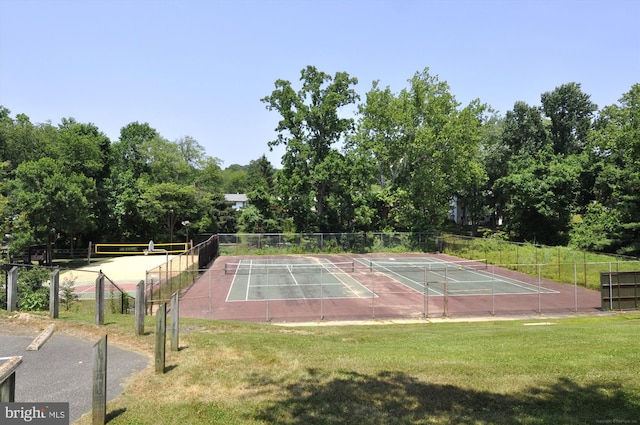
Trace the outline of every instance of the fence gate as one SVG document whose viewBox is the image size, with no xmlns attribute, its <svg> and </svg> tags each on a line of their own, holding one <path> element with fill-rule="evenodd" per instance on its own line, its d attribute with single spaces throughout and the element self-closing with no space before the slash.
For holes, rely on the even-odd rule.
<svg viewBox="0 0 640 425">
<path fill-rule="evenodd" d="M 636 310 L 640 305 L 640 271 L 630 271 L 628 272 L 601 272 L 600 278 L 601 284 L 602 310 Z"/>
</svg>

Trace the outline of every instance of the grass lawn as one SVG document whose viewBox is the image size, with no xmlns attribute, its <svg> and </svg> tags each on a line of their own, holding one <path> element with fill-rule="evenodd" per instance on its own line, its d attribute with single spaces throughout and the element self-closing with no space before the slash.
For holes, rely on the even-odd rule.
<svg viewBox="0 0 640 425">
<path fill-rule="evenodd" d="M 146 336 L 133 336 L 133 316 L 109 315 L 103 328 L 92 325 L 93 316 L 85 313 L 61 312 L 61 320 L 56 322 L 60 332 L 72 332 L 91 338 L 108 332 L 109 342 L 147 353 L 150 357 L 150 367 L 132 379 L 124 393 L 106 406 L 110 424 L 498 424 L 575 424 L 640 423 L 640 313 L 596 317 L 461 323 L 436 323 L 307 327 L 192 320 L 181 319 L 180 352 L 167 351 L 166 374 L 155 374 L 153 369 L 154 317 L 146 317 Z M 79 424 L 91 424 L 89 415 L 80 420 Z"/>
</svg>

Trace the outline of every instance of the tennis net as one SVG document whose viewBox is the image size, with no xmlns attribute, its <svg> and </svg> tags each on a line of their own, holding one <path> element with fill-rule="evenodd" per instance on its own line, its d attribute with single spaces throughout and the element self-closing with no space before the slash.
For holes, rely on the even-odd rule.
<svg viewBox="0 0 640 425">
<path fill-rule="evenodd" d="M 387 262 L 380 262 L 370 261 L 370 270 L 375 271 L 403 273 L 446 272 L 463 272 L 487 270 L 488 264 L 486 259 L 480 259 L 476 260 L 467 260 L 455 262 Z"/>
<path fill-rule="evenodd" d="M 308 274 L 320 273 L 324 271 L 333 272 L 353 272 L 355 268 L 354 261 L 350 262 L 327 263 L 309 264 L 281 263 L 258 264 L 242 263 L 225 263 L 225 274 L 235 274 L 239 275 L 262 274 Z"/>
</svg>

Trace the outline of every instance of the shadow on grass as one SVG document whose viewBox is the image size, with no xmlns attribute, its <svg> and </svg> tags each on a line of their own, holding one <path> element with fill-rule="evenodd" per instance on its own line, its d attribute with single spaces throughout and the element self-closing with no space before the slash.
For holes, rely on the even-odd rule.
<svg viewBox="0 0 640 425">
<path fill-rule="evenodd" d="M 118 409 L 108 412 L 106 416 L 105 421 L 107 423 L 113 420 L 126 412 L 126 409 L 125 408 L 122 408 Z"/>
<path fill-rule="evenodd" d="M 287 386 L 285 398 L 266 407 L 257 413 L 255 419 L 275 424 L 301 425 L 316 424 L 422 424 L 431 423 L 480 424 L 512 424 L 525 423 L 558 424 L 639 423 L 640 413 L 640 401 L 619 386 L 603 384 L 582 386 L 566 378 L 560 378 L 552 385 L 528 388 L 522 392 L 511 394 L 502 394 L 424 382 L 402 373 L 394 372 L 382 372 L 375 377 L 351 372 L 343 372 L 331 376 L 310 369 L 307 376 L 300 382 Z M 255 386 L 277 384 L 264 382 L 264 378 L 256 378 Z"/>
</svg>

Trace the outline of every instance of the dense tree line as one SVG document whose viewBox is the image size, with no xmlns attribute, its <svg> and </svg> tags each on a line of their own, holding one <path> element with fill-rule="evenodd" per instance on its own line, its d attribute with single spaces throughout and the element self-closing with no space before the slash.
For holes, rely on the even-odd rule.
<svg viewBox="0 0 640 425">
<path fill-rule="evenodd" d="M 475 230 L 488 217 L 494 233 L 508 239 L 638 255 L 640 251 L 640 84 L 634 84 L 616 104 L 598 108 L 574 81 L 541 94 L 539 107 L 519 101 L 502 117 L 478 99 L 461 106 L 446 83 L 426 69 L 413 75 L 405 88 L 395 92 L 375 81 L 362 100 L 355 90 L 358 80 L 343 71 L 331 76 L 310 65 L 301 71 L 299 87 L 286 80 L 277 80 L 272 92 L 260 100 L 281 117 L 270 145 L 286 147 L 278 170 L 263 156 L 245 165 L 234 164 L 222 170 L 220 159 L 207 155 L 201 145 L 189 136 L 169 142 L 147 123 L 132 122 L 122 128 L 118 140 L 111 141 L 95 125 L 64 117 L 60 124 L 32 123 L 28 117 L 0 106 L 0 208 L 3 234 L 8 234 L 16 250 L 28 245 L 85 246 L 91 241 L 183 240 L 186 229 L 181 223 L 189 220 L 191 235 L 221 232 L 314 232 L 437 231 L 449 221 L 452 202 L 464 211 L 464 224 Z M 247 193 L 250 206 L 239 213 L 224 201 L 224 193 Z"/>
</svg>

